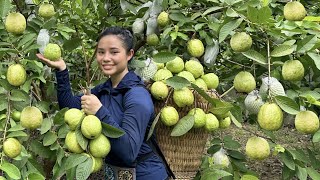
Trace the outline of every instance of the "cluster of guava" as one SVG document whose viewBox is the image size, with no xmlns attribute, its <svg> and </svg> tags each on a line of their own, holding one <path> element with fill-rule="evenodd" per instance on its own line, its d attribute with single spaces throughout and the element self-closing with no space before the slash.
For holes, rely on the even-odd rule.
<svg viewBox="0 0 320 180">
<path fill-rule="evenodd" d="M 26 106 L 21 112 L 14 109 L 11 113 L 11 117 L 16 123 L 20 123 L 21 126 L 26 129 L 30 130 L 34 130 L 41 127 L 43 121 L 43 117 L 42 113 L 37 107 L 31 106 Z M 21 153 L 23 146 L 21 143 L 20 139 L 17 137 L 11 137 L 4 139 L 4 140 L 2 148 L 3 153 L 9 158 L 14 158 L 18 157 Z"/>
<path fill-rule="evenodd" d="M 262 78 L 262 83 L 259 90 L 256 90 L 256 82 L 254 77 L 249 71 L 240 71 L 235 77 L 233 83 L 234 87 L 237 92 L 248 93 L 248 94 L 245 100 L 245 108 L 252 114 L 257 114 L 257 122 L 262 129 L 270 131 L 275 131 L 280 129 L 283 124 L 283 112 L 279 105 L 273 100 L 273 97 L 278 96 L 286 96 L 285 90 L 279 80 L 273 77 L 266 77 Z M 309 110 L 304 110 L 295 115 L 295 128 L 300 132 L 306 134 L 314 134 L 319 128 L 319 119 L 316 113 Z M 269 143 L 263 138 L 259 137 L 252 137 L 247 141 L 246 148 L 246 154 L 252 159 L 256 159 L 261 160 L 267 158 L 270 153 Z M 283 65 L 281 71 L 282 79 L 285 81 L 289 81 L 293 82 L 300 81 L 304 78 L 304 65 L 298 60 L 293 59 L 289 60 L 286 60 Z M 301 21 L 306 15 L 306 11 L 303 5 L 297 1 L 287 2 L 284 8 L 284 18 L 290 21 Z M 233 51 L 238 52 L 244 52 L 249 50 L 252 45 L 252 39 L 246 32 L 237 32 L 231 37 L 230 44 Z"/>
<path fill-rule="evenodd" d="M 65 112 L 64 117 L 65 123 L 69 126 L 69 131 L 65 138 L 65 144 L 67 149 L 72 153 L 82 154 L 92 159 L 93 163 L 92 169 L 92 173 L 99 171 L 103 165 L 103 158 L 107 156 L 111 149 L 111 145 L 109 140 L 102 132 L 102 125 L 100 120 L 96 116 L 92 115 L 87 115 L 82 111 L 75 108 L 71 108 Z M 88 147 L 84 147 L 80 146 L 79 141 L 84 138 L 89 141 L 88 143 Z M 80 131 L 82 133 L 76 133 Z"/>
</svg>

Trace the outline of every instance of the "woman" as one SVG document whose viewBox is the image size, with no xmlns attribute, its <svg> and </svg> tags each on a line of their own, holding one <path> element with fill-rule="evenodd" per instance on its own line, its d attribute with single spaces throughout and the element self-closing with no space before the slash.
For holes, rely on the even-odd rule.
<svg viewBox="0 0 320 180">
<path fill-rule="evenodd" d="M 45 58 L 40 53 L 36 56 L 49 66 L 57 69 L 56 75 L 57 81 L 58 102 L 61 109 L 65 107 L 83 109 L 86 114 L 94 114 L 103 122 L 120 129 L 124 130 L 125 134 L 119 138 L 110 138 L 111 146 L 111 151 L 106 158 L 106 178 L 109 179 L 117 179 L 123 177 L 128 173 L 133 175 L 133 180 L 136 173 L 136 180 L 163 180 L 169 178 L 166 169 L 160 158 L 154 153 L 150 147 L 144 140 L 147 127 L 150 126 L 154 117 L 154 111 L 151 96 L 145 88 L 142 80 L 133 72 L 128 70 L 128 63 L 134 55 L 132 34 L 128 30 L 118 27 L 111 27 L 102 32 L 98 38 L 96 58 L 100 68 L 105 75 L 110 77 L 106 82 L 99 85 L 92 89 L 90 95 L 73 96 L 70 84 L 68 71 L 65 62 L 61 59 L 57 61 L 51 61 Z"/>
</svg>

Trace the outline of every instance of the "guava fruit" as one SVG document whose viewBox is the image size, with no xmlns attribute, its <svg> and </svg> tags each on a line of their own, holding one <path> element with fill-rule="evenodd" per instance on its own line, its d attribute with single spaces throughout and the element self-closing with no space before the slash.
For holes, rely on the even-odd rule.
<svg viewBox="0 0 320 180">
<path fill-rule="evenodd" d="M 96 116 L 92 115 L 86 115 L 82 121 L 81 126 L 81 131 L 84 136 L 89 139 L 94 139 L 98 137 L 101 134 L 102 130 L 102 126 L 101 122 Z"/>
<path fill-rule="evenodd" d="M 307 12 L 304 6 L 298 1 L 291 1 L 293 2 L 288 2 L 284 7 L 284 15 L 285 19 L 286 19 L 290 21 L 299 21 L 303 20 L 307 13 Z"/>
<path fill-rule="evenodd" d="M 304 75 L 304 67 L 302 63 L 298 60 L 288 60 L 283 64 L 282 71 L 282 76 L 284 80 L 293 81 L 299 81 L 303 79 Z"/>
<path fill-rule="evenodd" d="M 148 81 L 153 78 L 158 69 L 156 64 L 155 62 L 151 60 L 150 63 L 149 63 L 143 68 L 139 71 L 139 74 L 144 81 Z"/>
<path fill-rule="evenodd" d="M 154 34 L 151 34 L 147 35 L 147 39 L 146 40 L 147 44 L 151 46 L 155 46 L 159 44 L 159 39 L 158 35 L 153 33 Z"/>
<path fill-rule="evenodd" d="M 14 86 L 19 86 L 25 83 L 27 76 L 25 68 L 20 64 L 13 64 L 8 67 L 8 68 L 6 76 L 9 83 L 10 84 Z"/>
<path fill-rule="evenodd" d="M 3 144 L 3 151 L 7 157 L 8 156 L 10 158 L 14 158 L 18 156 L 21 152 L 22 148 L 22 146 L 19 141 L 15 138 L 9 138 L 5 140 Z"/>
<path fill-rule="evenodd" d="M 270 154 L 270 150 L 269 143 L 263 138 L 254 136 L 249 138 L 246 144 L 246 151 L 245 151 L 247 156 L 251 159 L 256 160 L 263 160 L 267 158 Z"/>
<path fill-rule="evenodd" d="M 218 165 L 223 167 L 224 168 L 228 167 L 230 163 L 230 161 L 227 155 L 226 156 L 226 152 L 222 147 L 220 150 L 213 154 L 213 160 L 215 165 Z"/>
<path fill-rule="evenodd" d="M 275 131 L 281 128 L 283 123 L 283 113 L 279 106 L 277 104 L 268 102 L 266 103 L 260 107 L 260 110 L 259 110 L 257 119 L 260 126 L 263 129 L 271 131 Z"/>
<path fill-rule="evenodd" d="M 161 81 L 157 81 L 153 83 L 150 88 L 150 91 L 153 97 L 158 100 L 162 100 L 166 99 L 167 95 L 168 97 L 169 90 L 166 84 Z"/>
<path fill-rule="evenodd" d="M 77 126 L 80 122 L 85 114 L 80 110 L 75 108 L 70 108 L 72 109 L 67 110 L 64 115 L 64 119 L 65 123 L 69 126 L 70 130 L 74 131 L 75 130 Z"/>
<path fill-rule="evenodd" d="M 174 73 L 178 73 L 182 71 L 183 71 L 184 67 L 184 63 L 183 59 L 177 56 L 175 59 L 170 61 L 166 63 L 166 67 L 170 72 Z"/>
<path fill-rule="evenodd" d="M 234 87 L 238 92 L 242 92 L 249 93 L 255 89 L 256 87 L 256 82 L 253 76 L 250 72 L 244 71 L 240 71 L 235 77 L 233 83 Z"/>
<path fill-rule="evenodd" d="M 6 18 L 5 23 L 5 27 L 8 32 L 13 34 L 18 35 L 23 34 L 26 28 L 26 20 L 24 16 L 21 13 L 17 12 L 12 12 L 14 13 L 9 13 L 7 17 Z"/>
<path fill-rule="evenodd" d="M 201 76 L 201 77 L 207 85 L 207 88 L 210 89 L 216 89 L 218 87 L 219 83 L 219 79 L 217 75 L 213 73 L 208 73 Z"/>
<path fill-rule="evenodd" d="M 157 18 L 157 24 L 161 27 L 162 27 L 166 26 L 169 22 L 169 14 L 166 12 L 164 11 L 160 13 Z"/>
<path fill-rule="evenodd" d="M 191 75 L 193 74 L 188 71 L 182 71 L 176 75 L 182 77 L 186 79 L 191 83 L 195 82 L 195 79 L 193 75 Z"/>
<path fill-rule="evenodd" d="M 181 89 L 175 89 L 173 93 L 173 99 L 175 103 L 178 107 L 183 107 L 192 105 L 194 102 L 194 96 L 191 90 L 186 87 L 185 87 Z"/>
<path fill-rule="evenodd" d="M 84 151 L 79 144 L 77 140 L 75 131 L 69 131 L 66 136 L 65 140 L 65 144 L 67 148 L 70 152 L 77 153 L 82 153 Z"/>
<path fill-rule="evenodd" d="M 266 77 L 262 78 L 262 83 L 260 87 L 259 94 L 263 97 L 267 97 L 270 90 L 270 94 L 272 97 L 280 95 L 282 96 L 286 96 L 286 94 L 284 88 L 280 82 L 275 78 L 273 77 Z"/>
<path fill-rule="evenodd" d="M 194 115 L 194 123 L 193 127 L 195 128 L 199 128 L 205 126 L 206 122 L 206 115 L 204 111 L 200 108 L 195 108 L 191 109 L 188 113 L 188 115 Z"/>
<path fill-rule="evenodd" d="M 53 17 L 55 13 L 54 6 L 52 4 L 46 3 L 42 3 L 44 4 L 41 4 L 38 11 L 40 16 L 44 18 L 47 18 L 48 19 L 52 17 L 52 15 Z"/>
<path fill-rule="evenodd" d="M 43 117 L 42 113 L 37 107 L 31 106 L 26 106 L 21 112 L 20 122 L 21 126 L 27 129 L 29 129 L 33 130 L 38 128 L 41 127 L 43 121 Z"/>
<path fill-rule="evenodd" d="M 19 121 L 20 121 L 21 116 L 21 112 L 16 110 L 13 110 L 11 116 L 13 120 L 18 122 Z"/>
<path fill-rule="evenodd" d="M 254 90 L 248 94 L 245 99 L 244 103 L 246 108 L 249 112 L 251 114 L 258 114 L 259 111 L 261 106 L 265 103 L 264 102 L 259 94 L 259 91 L 255 90 Z"/>
<path fill-rule="evenodd" d="M 234 50 L 236 52 L 243 52 L 247 51 L 251 48 L 252 44 L 252 40 L 251 36 L 244 32 L 238 32 L 233 35 L 232 36 L 230 41 L 230 45 L 233 51 Z"/>
<path fill-rule="evenodd" d="M 89 145 L 89 150 L 92 156 L 96 157 L 97 158 L 104 158 L 109 153 L 111 149 L 111 145 L 109 139 L 105 136 L 102 134 L 101 134 L 95 139 L 90 140 Z"/>
<path fill-rule="evenodd" d="M 209 114 L 206 114 L 206 120 L 205 129 L 209 132 L 213 132 L 219 128 L 219 121 L 216 116 L 211 113 L 207 113 Z"/>
<path fill-rule="evenodd" d="M 205 82 L 202 78 L 197 78 L 194 83 L 196 85 L 203 90 L 206 91 L 208 90 L 207 84 Z"/>
<path fill-rule="evenodd" d="M 160 118 L 163 124 L 167 126 L 172 126 L 176 124 L 179 120 L 179 115 L 177 111 L 174 107 L 170 106 L 168 106 L 164 107 L 161 111 Z"/>
<path fill-rule="evenodd" d="M 61 57 L 61 49 L 58 44 L 51 43 L 47 44 L 47 45 L 44 50 L 44 57 L 52 61 L 56 61 L 60 59 Z"/>
<path fill-rule="evenodd" d="M 204 69 L 201 63 L 195 60 L 190 60 L 186 62 L 185 65 L 185 70 L 186 70 L 191 73 L 194 77 L 194 78 L 198 78 L 204 74 Z"/>
<path fill-rule="evenodd" d="M 197 39 L 192 39 L 187 42 L 187 50 L 190 55 L 194 57 L 199 57 L 203 55 L 204 51 L 204 46 L 201 40 Z"/>
<path fill-rule="evenodd" d="M 300 132 L 306 134 L 314 134 L 319 128 L 319 119 L 317 115 L 314 112 L 310 111 L 300 111 L 295 117 L 295 128 Z"/>
<path fill-rule="evenodd" d="M 224 129 L 226 129 L 230 127 L 231 123 L 231 118 L 229 117 L 224 117 L 226 118 L 222 118 L 219 122 L 219 128 Z"/>
<path fill-rule="evenodd" d="M 169 70 L 165 69 L 159 69 L 155 74 L 153 77 L 153 80 L 156 81 L 164 81 L 169 78 L 174 76 L 172 74 Z"/>
<path fill-rule="evenodd" d="M 137 18 L 132 25 L 132 32 L 135 34 L 139 34 L 143 33 L 145 28 L 144 27 L 144 22 L 142 18 Z"/>
</svg>

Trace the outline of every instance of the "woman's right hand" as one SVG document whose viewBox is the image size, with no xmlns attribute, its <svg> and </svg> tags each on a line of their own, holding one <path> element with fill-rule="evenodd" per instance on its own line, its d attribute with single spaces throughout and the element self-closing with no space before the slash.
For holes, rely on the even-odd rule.
<svg viewBox="0 0 320 180">
<path fill-rule="evenodd" d="M 43 62 L 50 67 L 55 68 L 59 71 L 62 71 L 66 69 L 66 62 L 65 64 L 64 60 L 60 59 L 56 61 L 52 61 L 44 57 L 42 54 L 38 53 L 35 55 Z"/>
</svg>

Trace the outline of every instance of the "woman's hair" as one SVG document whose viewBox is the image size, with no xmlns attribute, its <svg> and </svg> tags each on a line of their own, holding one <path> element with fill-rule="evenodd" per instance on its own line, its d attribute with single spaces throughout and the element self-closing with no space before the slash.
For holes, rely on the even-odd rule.
<svg viewBox="0 0 320 180">
<path fill-rule="evenodd" d="M 132 33 L 128 30 L 124 28 L 120 27 L 110 27 L 106 29 L 98 36 L 97 41 L 98 43 L 102 37 L 109 35 L 114 35 L 118 36 L 121 40 L 127 52 L 129 52 L 132 48 L 133 50 L 134 44 L 134 39 Z"/>
</svg>

